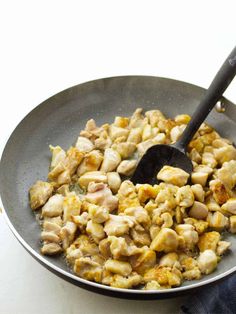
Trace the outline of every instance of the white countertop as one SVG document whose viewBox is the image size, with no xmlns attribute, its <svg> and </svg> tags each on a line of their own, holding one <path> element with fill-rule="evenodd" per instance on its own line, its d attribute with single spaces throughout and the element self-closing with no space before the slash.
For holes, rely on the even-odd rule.
<svg viewBox="0 0 236 314">
<path fill-rule="evenodd" d="M 219 67 L 235 44 L 235 1 L 177 1 L 126 1 L 122 0 L 118 1 L 43 1 L 17 1 L 7 0 L 1 7 L 0 17 L 1 41 L 1 64 L 0 150 L 2 151 L 7 139 L 20 120 L 34 107 L 50 96 L 70 86 L 90 80 L 103 77 L 132 74 L 163 76 L 187 81 L 200 86 L 207 87 Z M 170 300 L 141 302 L 115 299 L 95 294 L 76 287 L 55 276 L 33 259 L 20 245 L 11 233 L 2 215 L 0 215 L 0 314 L 40 314 L 81 313 L 85 314 L 124 313 L 178 313 L 180 305 L 184 303 L 184 298 Z M 236 102 L 236 78 L 225 94 L 231 101 Z"/>
</svg>

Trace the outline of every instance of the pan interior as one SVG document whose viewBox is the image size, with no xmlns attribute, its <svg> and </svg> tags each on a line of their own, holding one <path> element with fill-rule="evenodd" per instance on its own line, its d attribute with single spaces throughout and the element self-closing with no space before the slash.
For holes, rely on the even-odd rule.
<svg viewBox="0 0 236 314">
<path fill-rule="evenodd" d="M 98 125 L 106 122 L 111 123 L 116 115 L 130 115 L 136 108 L 141 107 L 145 110 L 152 109 L 160 109 L 166 116 L 171 117 L 181 113 L 192 114 L 206 90 L 193 85 L 169 79 L 144 76 L 127 76 L 102 79 L 82 84 L 68 89 L 50 98 L 34 109 L 17 127 L 9 139 L 2 156 L 0 167 L 0 186 L 2 202 L 8 217 L 14 228 L 17 232 L 32 249 L 38 253 L 40 252 L 40 228 L 28 204 L 28 189 L 37 179 L 46 180 L 50 158 L 49 144 L 62 146 L 65 150 L 75 142 L 81 130 L 88 119 L 94 118 Z M 236 141 L 236 110 L 233 104 L 225 99 L 226 111 L 218 114 L 214 109 L 207 121 L 223 136 Z M 232 242 L 232 251 L 223 258 L 216 271 L 208 276 L 204 276 L 201 280 L 203 282 L 235 267 L 236 255 L 236 237 L 230 235 L 226 237 Z M 65 271 L 70 271 L 62 257 L 43 257 Z M 189 281 L 184 283 L 186 287 L 197 283 Z"/>
</svg>

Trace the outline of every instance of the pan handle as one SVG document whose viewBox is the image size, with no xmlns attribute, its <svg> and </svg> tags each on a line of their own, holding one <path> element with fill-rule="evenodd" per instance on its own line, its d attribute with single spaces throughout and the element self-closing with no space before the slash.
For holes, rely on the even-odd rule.
<svg viewBox="0 0 236 314">
<path fill-rule="evenodd" d="M 176 142 L 174 146 L 178 148 L 183 151 L 185 151 L 188 144 L 202 123 L 206 118 L 222 95 L 233 79 L 236 74 L 236 46 L 234 48 L 228 57 L 225 61 L 213 80 L 206 93 L 204 97 L 201 101 L 181 137 L 178 142 Z"/>
</svg>

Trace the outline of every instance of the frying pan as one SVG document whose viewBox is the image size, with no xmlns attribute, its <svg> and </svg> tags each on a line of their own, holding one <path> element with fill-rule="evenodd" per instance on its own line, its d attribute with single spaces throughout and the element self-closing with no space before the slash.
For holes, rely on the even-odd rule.
<svg viewBox="0 0 236 314">
<path fill-rule="evenodd" d="M 183 113 L 192 114 L 205 92 L 204 88 L 176 80 L 147 76 L 121 76 L 101 79 L 81 84 L 67 89 L 51 97 L 32 110 L 19 124 L 10 137 L 3 152 L 0 167 L 0 192 L 5 216 L 9 226 L 16 237 L 29 253 L 44 266 L 57 275 L 78 286 L 98 293 L 121 298 L 138 299 L 157 299 L 169 297 L 175 297 L 180 294 L 189 293 L 223 279 L 236 271 L 236 236 L 228 235 L 224 238 L 232 243 L 231 252 L 224 257 L 214 272 L 198 281 L 187 281 L 180 287 L 166 290 L 154 291 L 131 289 L 118 289 L 87 281 L 74 275 L 64 261 L 63 256 L 55 257 L 41 256 L 40 251 L 40 227 L 28 203 L 28 191 L 30 187 L 37 179 L 46 180 L 50 159 L 49 144 L 62 146 L 65 150 L 74 142 L 88 119 L 94 118 L 98 125 L 106 122 L 111 123 L 116 115 L 129 115 L 138 107 L 142 107 L 146 110 L 158 108 L 168 117 L 173 117 L 178 114 Z M 222 114 L 213 110 L 207 120 L 222 136 L 236 141 L 236 106 L 228 100 L 223 98 L 225 110 Z"/>
</svg>

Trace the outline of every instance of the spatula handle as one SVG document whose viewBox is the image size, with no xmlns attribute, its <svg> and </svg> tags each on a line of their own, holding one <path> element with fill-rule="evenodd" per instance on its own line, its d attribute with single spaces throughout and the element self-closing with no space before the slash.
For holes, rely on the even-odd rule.
<svg viewBox="0 0 236 314">
<path fill-rule="evenodd" d="M 224 92 L 229 85 L 236 74 L 236 46 L 234 48 L 228 57 L 225 61 L 213 80 L 204 97 L 201 101 L 193 115 L 192 118 L 186 128 L 178 142 L 174 145 L 183 151 L 185 151 L 188 144 L 202 123 L 206 118 L 217 102 L 221 97 Z"/>
</svg>

